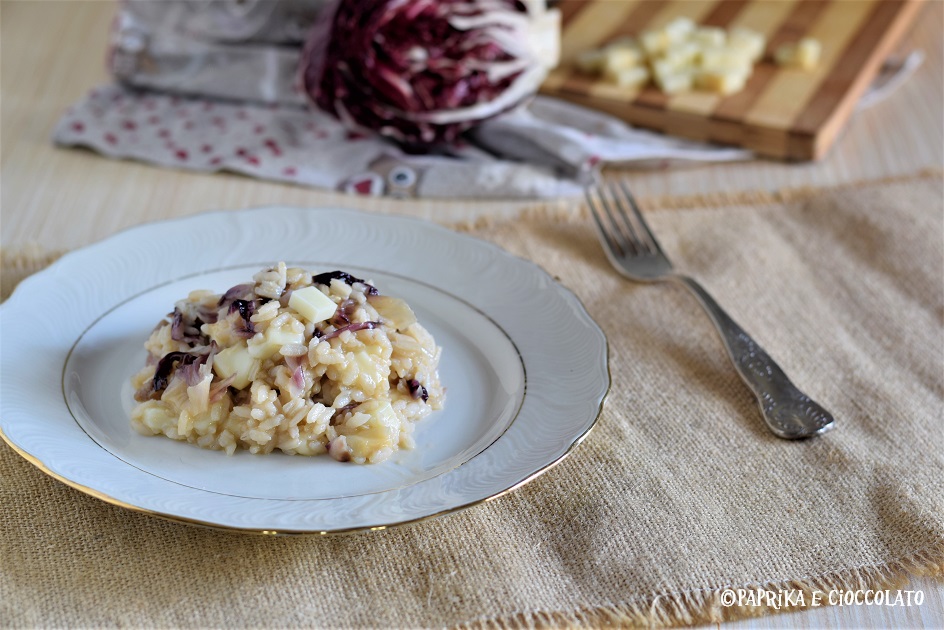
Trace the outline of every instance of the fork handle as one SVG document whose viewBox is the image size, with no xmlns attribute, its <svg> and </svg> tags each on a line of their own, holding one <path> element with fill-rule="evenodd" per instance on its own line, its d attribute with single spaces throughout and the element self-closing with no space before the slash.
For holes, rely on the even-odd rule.
<svg viewBox="0 0 944 630">
<path fill-rule="evenodd" d="M 833 427 L 834 420 L 830 413 L 797 388 L 778 365 L 719 305 L 698 282 L 687 276 L 677 275 L 673 277 L 694 294 L 714 322 L 738 373 L 755 395 L 760 405 L 765 422 L 775 435 L 788 439 L 797 439 L 819 434 Z"/>
</svg>

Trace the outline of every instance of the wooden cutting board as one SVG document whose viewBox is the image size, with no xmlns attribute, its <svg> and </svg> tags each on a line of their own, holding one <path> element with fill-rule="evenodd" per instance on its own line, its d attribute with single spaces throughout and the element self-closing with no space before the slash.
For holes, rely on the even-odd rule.
<svg viewBox="0 0 944 630">
<path fill-rule="evenodd" d="M 921 0 L 564 0 L 558 4 L 562 19 L 561 64 L 546 79 L 541 92 L 616 115 L 631 124 L 682 137 L 744 147 L 766 156 L 792 160 L 818 159 L 827 152 L 851 114 L 855 104 L 917 15 Z M 625 89 L 579 73 L 570 66 L 575 55 L 622 35 L 636 35 L 644 29 L 659 28 L 678 16 L 687 16 L 699 24 L 730 28 L 738 25 L 761 32 L 767 37 L 767 56 L 756 66 L 744 91 L 725 97 L 699 91 L 667 96 L 653 86 Z M 779 68 L 769 56 L 781 43 L 795 42 L 806 35 L 820 40 L 823 50 L 820 65 L 813 71 Z"/>
</svg>

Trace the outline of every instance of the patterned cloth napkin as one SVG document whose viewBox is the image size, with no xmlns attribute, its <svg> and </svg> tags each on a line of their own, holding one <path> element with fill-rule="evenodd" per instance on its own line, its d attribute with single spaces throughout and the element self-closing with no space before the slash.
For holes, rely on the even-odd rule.
<svg viewBox="0 0 944 630">
<path fill-rule="evenodd" d="M 603 161 L 633 160 L 664 164 L 675 159 L 714 161 L 744 159 L 750 155 L 743 150 L 705 146 L 631 128 L 611 117 L 546 97 L 538 97 L 529 106 L 484 124 L 464 143 L 450 147 L 447 154 L 410 155 L 378 136 L 349 131 L 330 115 L 313 108 L 277 103 L 261 105 L 132 90 L 120 85 L 108 85 L 93 89 L 84 100 L 70 108 L 57 126 L 53 138 L 61 145 L 86 146 L 110 158 L 131 158 L 163 166 L 203 171 L 227 170 L 261 178 L 347 191 L 354 194 L 429 197 L 514 198 L 570 196 L 580 194 L 594 166 Z"/>
<path fill-rule="evenodd" d="M 168 167 L 211 172 L 225 170 L 261 178 L 363 194 L 405 197 L 543 198 L 578 195 L 596 165 L 619 163 L 645 168 L 681 163 L 730 161 L 750 158 L 748 151 L 675 139 L 632 128 L 611 116 L 541 96 L 478 127 L 460 142 L 425 155 L 411 155 L 377 136 L 347 131 L 335 118 L 309 106 L 294 84 L 302 41 L 323 0 L 250 0 L 205 2 L 131 0 L 121 4 L 112 33 L 108 63 L 117 83 L 96 88 L 67 111 L 55 129 L 53 141 L 64 146 L 84 146 L 112 158 L 129 158 Z M 921 62 L 914 56 L 906 64 L 894 64 L 866 100 L 872 103 L 883 97 Z"/>
<path fill-rule="evenodd" d="M 696 275 L 740 323 L 777 359 L 796 383 L 836 415 L 837 429 L 806 442 L 778 440 L 764 427 L 754 401 L 730 364 L 710 322 L 689 294 L 672 285 L 634 285 L 616 274 L 601 251 L 589 218 L 581 208 L 564 214 L 539 207 L 519 218 L 465 227 L 471 233 L 534 261 L 576 293 L 609 337 L 612 389 L 596 427 L 566 460 L 515 492 L 447 517 L 388 530 L 341 536 L 277 538 L 222 532 L 173 523 L 109 505 L 49 478 L 6 446 L 0 446 L 0 620 L 12 627 L 434 627 L 463 625 L 501 627 L 693 624 L 827 603 L 839 593 L 902 588 L 910 575 L 944 573 L 944 451 L 942 441 L 944 326 L 944 180 L 934 174 L 827 190 L 714 198 L 715 203 L 641 200 L 655 231 L 677 266 Z"/>
</svg>

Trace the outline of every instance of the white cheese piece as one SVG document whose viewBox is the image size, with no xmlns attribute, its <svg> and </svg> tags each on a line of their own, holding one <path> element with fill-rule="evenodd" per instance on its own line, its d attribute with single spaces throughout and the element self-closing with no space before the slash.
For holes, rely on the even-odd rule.
<svg viewBox="0 0 944 630">
<path fill-rule="evenodd" d="M 766 46 L 766 39 L 764 35 L 758 32 L 742 27 L 735 27 L 730 30 L 727 43 L 728 47 L 748 57 L 753 64 L 762 59 Z"/>
<path fill-rule="evenodd" d="M 612 47 L 604 49 L 604 57 L 601 69 L 604 76 L 614 76 L 623 70 L 635 67 L 641 63 L 643 59 L 643 55 L 641 51 L 635 48 L 619 46 L 621 47 Z"/>
<path fill-rule="evenodd" d="M 724 29 L 717 27 L 710 27 L 702 26 L 695 29 L 690 36 L 690 40 L 695 42 L 703 46 L 722 46 L 726 43 L 727 35 Z"/>
<path fill-rule="evenodd" d="M 766 47 L 766 38 L 762 33 L 743 27 L 735 27 L 728 31 L 722 28 L 696 25 L 690 18 L 678 17 L 661 28 L 643 31 L 636 40 L 628 36 L 617 38 L 602 48 L 590 50 L 580 54 L 575 61 L 577 67 L 587 73 L 602 77 L 609 83 L 623 87 L 639 87 L 652 80 L 664 93 L 673 94 L 690 90 L 694 88 L 724 95 L 732 94 L 743 89 L 757 62 L 763 57 Z M 789 59 L 784 61 L 806 67 L 819 57 L 818 42 L 804 44 L 804 53 L 800 56 L 797 45 L 789 50 Z"/>
<path fill-rule="evenodd" d="M 678 17 L 671 21 L 662 29 L 669 44 L 672 45 L 679 43 L 687 39 L 696 29 L 696 24 L 690 18 L 684 17 Z"/>
<path fill-rule="evenodd" d="M 822 45 L 818 40 L 811 38 L 802 38 L 797 46 L 795 62 L 800 67 L 806 70 L 813 70 L 819 63 L 822 51 Z"/>
<path fill-rule="evenodd" d="M 338 433 L 346 437 L 346 443 L 354 457 L 370 458 L 374 454 L 383 449 L 394 449 L 399 442 L 400 422 L 389 402 L 372 400 L 359 405 L 352 414 L 353 426 L 345 425 L 338 426 Z M 366 422 L 360 415 L 362 414 L 369 416 Z"/>
<path fill-rule="evenodd" d="M 655 57 L 662 55 L 668 46 L 669 41 L 664 32 L 660 30 L 649 30 L 643 32 L 640 36 L 640 43 L 644 51 L 650 56 Z"/>
<path fill-rule="evenodd" d="M 717 93 L 723 95 L 729 95 L 740 91 L 744 88 L 748 74 L 734 70 L 703 70 L 696 71 L 694 79 L 694 84 L 698 89 Z"/>
<path fill-rule="evenodd" d="M 745 53 L 733 48 L 726 46 L 721 47 L 708 47 L 702 48 L 699 57 L 699 67 L 708 70 L 723 71 L 728 70 L 739 69 L 743 72 L 749 74 L 752 70 L 753 64 L 751 60 Z"/>
<path fill-rule="evenodd" d="M 661 90 L 668 94 L 674 94 L 691 90 L 693 85 L 693 74 L 689 71 L 681 71 L 677 72 L 669 72 L 661 75 L 656 74 L 655 80 Z"/>
<path fill-rule="evenodd" d="M 803 38 L 797 43 L 787 43 L 780 46 L 775 52 L 774 58 L 777 64 L 784 67 L 792 67 L 804 70 L 812 70 L 818 65 L 821 54 L 822 47 L 819 41 L 812 38 Z"/>
<path fill-rule="evenodd" d="M 677 69 L 681 69 L 688 66 L 692 65 L 700 56 L 702 48 L 697 43 L 690 41 L 685 41 L 672 46 L 665 51 L 663 58 L 671 64 Z"/>
<path fill-rule="evenodd" d="M 235 375 L 232 386 L 238 389 L 246 388 L 253 379 L 259 367 L 259 361 L 251 356 L 246 345 L 237 345 L 225 348 L 216 354 L 213 359 L 213 368 L 217 375 L 224 379 Z"/>
<path fill-rule="evenodd" d="M 296 332 L 291 330 L 287 327 L 270 327 L 265 330 L 264 335 L 258 334 L 248 341 L 248 353 L 253 357 L 262 360 L 267 359 L 279 351 L 283 345 L 296 345 L 304 343 L 304 331 Z"/>
<path fill-rule="evenodd" d="M 608 74 L 606 77 L 610 82 L 621 87 L 639 87 L 649 82 L 650 76 L 648 69 L 643 66 L 638 66 L 621 70 L 614 74 Z"/>
<path fill-rule="evenodd" d="M 293 291 L 289 299 L 289 307 L 310 322 L 316 324 L 331 318 L 335 313 L 337 306 L 332 299 L 313 286 L 309 286 Z"/>
</svg>

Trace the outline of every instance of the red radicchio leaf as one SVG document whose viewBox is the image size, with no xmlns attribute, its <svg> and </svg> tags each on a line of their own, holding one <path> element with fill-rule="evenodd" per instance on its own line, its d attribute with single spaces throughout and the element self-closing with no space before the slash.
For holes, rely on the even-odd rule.
<svg viewBox="0 0 944 630">
<path fill-rule="evenodd" d="M 249 300 L 255 297 L 254 291 L 255 285 L 251 283 L 246 283 L 234 286 L 227 290 L 220 298 L 218 305 L 220 307 L 226 306 L 234 300 L 239 299 Z"/>
<path fill-rule="evenodd" d="M 234 325 L 234 331 L 237 337 L 248 339 L 254 336 L 255 332 L 254 324 L 250 319 L 255 310 L 255 302 L 242 299 L 234 299 L 230 305 L 228 311 L 228 315 L 238 312 L 242 321 L 240 325 Z"/>
<path fill-rule="evenodd" d="M 184 352 L 170 352 L 160 359 L 156 368 L 152 383 L 152 388 L 155 393 L 162 392 L 167 386 L 171 376 L 175 370 L 181 367 L 196 363 L 198 361 L 205 362 L 207 358 Z"/>
<path fill-rule="evenodd" d="M 524 4 L 515 0 L 337 0 L 322 11 L 302 54 L 300 76 L 302 87 L 318 107 L 334 115 L 351 128 L 373 130 L 409 148 L 420 150 L 437 144 L 453 142 L 464 131 L 523 102 L 535 93 L 546 71 L 527 44 L 528 15 Z"/>
<path fill-rule="evenodd" d="M 292 383 L 300 390 L 304 389 L 305 383 L 304 372 L 301 366 L 299 366 L 294 369 L 292 376 Z"/>
<path fill-rule="evenodd" d="M 236 375 L 234 374 L 222 380 L 212 383 L 209 393 L 209 401 L 211 404 L 219 401 L 226 392 L 229 386 L 235 381 Z"/>
<path fill-rule="evenodd" d="M 366 293 L 369 295 L 378 295 L 379 293 L 375 287 L 367 283 L 362 279 L 355 277 L 348 273 L 339 270 L 321 273 L 312 276 L 312 282 L 316 284 L 330 285 L 331 280 L 338 279 L 349 285 L 359 283 L 363 285 L 367 288 Z"/>
<path fill-rule="evenodd" d="M 423 402 L 428 402 L 428 391 L 417 379 L 411 379 L 408 383 L 408 387 L 411 395 L 414 399 L 418 399 L 422 398 Z"/>
</svg>

